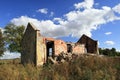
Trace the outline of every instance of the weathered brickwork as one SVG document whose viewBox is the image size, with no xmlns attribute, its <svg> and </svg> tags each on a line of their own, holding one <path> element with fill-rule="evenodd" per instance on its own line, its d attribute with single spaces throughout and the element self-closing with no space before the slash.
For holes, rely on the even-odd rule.
<svg viewBox="0 0 120 80">
<path fill-rule="evenodd" d="M 88 53 L 100 54 L 99 53 L 98 48 L 98 44 L 97 41 L 94 40 L 85 35 L 83 35 L 78 41 L 77 43 L 80 44 L 85 44 L 85 47 Z"/>
<path fill-rule="evenodd" d="M 54 43 L 54 52 L 55 54 L 54 55 L 56 56 L 60 54 L 62 52 L 66 53 L 67 51 L 67 46 L 65 42 L 61 40 L 57 40 L 52 38 L 44 38 L 45 41 L 43 42 L 49 41 L 53 41 Z"/>
<path fill-rule="evenodd" d="M 55 40 L 55 54 L 56 56 L 60 54 L 62 52 L 67 53 L 67 46 L 65 42 L 61 40 Z"/>
<path fill-rule="evenodd" d="M 71 54 L 73 53 L 79 55 L 79 54 L 92 53 L 98 53 L 98 48 L 97 41 L 95 41 L 88 37 L 84 35 L 79 39 L 77 43 L 67 43 L 62 40 L 58 40 L 53 38 L 48 38 L 44 37 L 40 34 L 40 30 L 38 30 L 35 26 L 30 23 L 28 23 L 28 25 L 23 37 L 22 44 L 21 63 L 22 62 L 24 64 L 28 63 L 32 63 L 36 65 L 37 66 L 42 65 L 47 62 L 49 56 L 53 56 L 51 57 L 57 56 L 62 53 L 71 53 Z"/>
<path fill-rule="evenodd" d="M 77 45 L 73 47 L 73 53 L 76 54 L 84 54 L 85 52 L 85 46 L 81 44 L 82 45 Z"/>
</svg>

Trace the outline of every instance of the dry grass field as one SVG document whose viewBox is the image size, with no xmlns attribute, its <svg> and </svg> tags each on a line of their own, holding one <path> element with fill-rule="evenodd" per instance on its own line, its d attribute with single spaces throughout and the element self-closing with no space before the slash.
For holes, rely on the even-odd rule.
<svg viewBox="0 0 120 80">
<path fill-rule="evenodd" d="M 90 56 L 84 57 L 86 56 L 82 56 L 70 62 L 67 62 L 59 64 L 47 64 L 43 66 L 39 67 L 35 67 L 34 65 L 30 64 L 24 65 L 24 66 L 20 63 L 20 59 L 6 60 L 0 60 L 0 80 L 120 80 L 120 58 L 118 57 L 104 57 Z"/>
</svg>

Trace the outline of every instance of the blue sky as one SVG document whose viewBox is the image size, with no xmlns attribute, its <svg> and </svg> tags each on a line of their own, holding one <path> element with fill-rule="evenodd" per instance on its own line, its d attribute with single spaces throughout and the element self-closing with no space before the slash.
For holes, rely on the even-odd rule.
<svg viewBox="0 0 120 80">
<path fill-rule="evenodd" d="M 0 3 L 0 11 L 1 9 L 0 16 L 0 27 L 3 28 L 4 28 L 4 26 L 11 22 L 17 25 L 24 25 L 26 26 L 28 22 L 32 22 L 35 26 L 41 30 L 41 33 L 43 36 L 52 37 L 65 40 L 66 41 L 76 42 L 81 36 L 83 34 L 85 34 L 91 37 L 99 42 L 99 47 L 106 48 L 111 48 L 113 47 L 117 49 L 118 50 L 120 50 L 120 34 L 119 36 L 120 28 L 120 0 L 1 0 Z"/>
</svg>

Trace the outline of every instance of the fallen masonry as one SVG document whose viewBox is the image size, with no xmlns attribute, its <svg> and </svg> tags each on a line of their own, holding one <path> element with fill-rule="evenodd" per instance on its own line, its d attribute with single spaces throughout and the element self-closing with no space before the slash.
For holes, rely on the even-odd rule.
<svg viewBox="0 0 120 80">
<path fill-rule="evenodd" d="M 58 56 L 54 57 L 54 58 L 50 56 L 49 58 L 48 56 L 48 63 L 57 64 L 67 62 L 71 62 L 78 58 L 83 57 L 85 58 L 89 56 L 94 56 L 101 57 L 100 55 L 98 56 L 98 54 L 88 54 L 90 53 L 86 54 L 88 53 L 84 54 L 80 54 L 68 53 L 60 53 Z"/>
<path fill-rule="evenodd" d="M 51 63 L 55 64 L 67 62 L 71 61 L 79 56 L 77 54 L 67 53 L 63 53 L 63 52 L 58 55 L 59 56 L 54 57 L 54 60 L 52 57 L 48 57 L 49 60 L 47 60 Z"/>
<path fill-rule="evenodd" d="M 83 35 L 76 43 L 68 42 L 64 42 L 63 40 L 59 40 L 57 39 L 44 37 L 40 34 L 40 30 L 37 29 L 33 24 L 29 23 L 28 24 L 22 40 L 22 48 L 21 59 L 21 63 L 25 64 L 30 63 L 32 63 L 36 65 L 36 66 L 43 65 L 43 64 L 48 62 L 51 61 L 53 63 L 59 63 L 67 61 L 71 61 L 71 60 L 76 58 L 78 56 L 84 54 L 99 54 L 98 45 L 97 41 L 92 39 L 87 36 L 83 34 Z"/>
</svg>

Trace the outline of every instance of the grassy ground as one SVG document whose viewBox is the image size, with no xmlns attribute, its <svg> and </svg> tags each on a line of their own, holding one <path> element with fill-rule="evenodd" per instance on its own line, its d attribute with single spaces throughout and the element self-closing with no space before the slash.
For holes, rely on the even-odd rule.
<svg viewBox="0 0 120 80">
<path fill-rule="evenodd" d="M 21 64 L 20 63 L 20 59 L 10 60 L 0 60 L 0 80 L 120 80 L 120 58 L 118 57 L 110 58 L 112 57 L 105 57 L 87 56 L 82 56 L 70 62 L 68 62 L 60 64 L 53 65 L 49 64 L 47 64 L 42 67 L 35 67 L 31 64 L 28 64 L 24 66 Z"/>
</svg>

